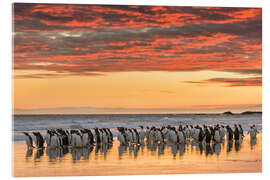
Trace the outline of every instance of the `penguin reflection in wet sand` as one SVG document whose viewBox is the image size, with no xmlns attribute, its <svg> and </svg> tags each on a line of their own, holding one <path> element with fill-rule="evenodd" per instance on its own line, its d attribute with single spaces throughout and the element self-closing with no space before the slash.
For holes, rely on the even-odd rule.
<svg viewBox="0 0 270 180">
<path fill-rule="evenodd" d="M 26 132 L 23 132 L 23 133 L 26 137 L 25 136 L 25 141 L 28 149 L 33 148 L 34 148 L 33 143 L 32 137 Z"/>
</svg>

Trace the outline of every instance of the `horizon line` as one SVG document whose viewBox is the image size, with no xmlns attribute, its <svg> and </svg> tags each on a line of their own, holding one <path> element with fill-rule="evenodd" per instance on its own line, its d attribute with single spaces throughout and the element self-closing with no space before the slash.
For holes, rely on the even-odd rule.
<svg viewBox="0 0 270 180">
<path fill-rule="evenodd" d="M 247 112 L 254 113 L 264 113 L 261 111 L 250 111 L 246 110 L 248 111 L 236 112 L 229 111 L 219 112 L 220 113 L 216 112 L 217 113 L 212 112 L 201 112 L 203 113 L 198 112 L 193 113 L 189 112 L 181 113 L 91 113 L 70 113 L 72 114 L 64 113 L 47 113 L 25 114 L 17 114 L 13 113 L 12 115 L 14 116 L 15 115 L 143 115 L 141 114 L 148 115 L 159 115 L 166 114 L 173 115 L 190 114 L 199 114 L 197 115 L 206 114 L 222 114 L 226 115 L 227 112 L 232 113 L 232 115 L 237 114 L 242 114 Z"/>
</svg>

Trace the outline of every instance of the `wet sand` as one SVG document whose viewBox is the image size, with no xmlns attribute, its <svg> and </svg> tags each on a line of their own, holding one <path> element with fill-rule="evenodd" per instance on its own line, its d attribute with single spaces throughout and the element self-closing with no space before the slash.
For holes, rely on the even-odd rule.
<svg viewBox="0 0 270 180">
<path fill-rule="evenodd" d="M 54 150 L 49 150 L 45 148 L 43 151 L 35 149 L 28 151 L 24 141 L 14 142 L 13 149 L 13 176 L 18 177 L 33 177 L 56 176 L 89 176 L 112 175 L 133 175 L 164 174 L 177 174 L 232 173 L 254 173 L 262 172 L 262 139 L 261 134 L 258 134 L 256 142 L 250 141 L 249 136 L 246 136 L 241 144 L 228 144 L 226 140 L 224 144 L 205 146 L 190 142 L 189 145 L 182 146 L 178 145 L 179 147 L 167 145 L 165 147 L 161 145 L 151 146 L 146 144 L 143 146 L 128 146 L 130 147 L 120 146 L 118 141 L 116 140 L 111 148 L 102 146 L 98 149 L 97 147 L 71 150 L 70 149 Z"/>
</svg>

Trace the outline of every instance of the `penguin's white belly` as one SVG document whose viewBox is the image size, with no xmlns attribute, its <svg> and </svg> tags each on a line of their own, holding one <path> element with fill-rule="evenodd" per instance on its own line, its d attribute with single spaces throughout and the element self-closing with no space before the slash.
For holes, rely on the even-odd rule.
<svg viewBox="0 0 270 180">
<path fill-rule="evenodd" d="M 168 136 L 168 131 L 165 129 L 163 129 L 162 132 L 164 136 L 164 139 L 168 140 L 169 134 Z"/>
<path fill-rule="evenodd" d="M 145 135 L 147 139 L 148 142 L 149 139 L 149 132 L 150 134 L 149 130 L 146 130 Z"/>
<path fill-rule="evenodd" d="M 250 133 L 250 137 L 252 138 L 256 138 L 256 131 L 255 130 L 251 130 Z"/>
<path fill-rule="evenodd" d="M 76 146 L 76 140 L 75 136 L 77 135 L 73 134 L 71 136 L 71 146 L 74 147 Z"/>
<path fill-rule="evenodd" d="M 32 146 L 31 143 L 30 139 L 28 139 L 30 138 L 26 136 L 25 139 L 27 146 L 30 147 Z"/>
<path fill-rule="evenodd" d="M 157 141 L 158 141 L 162 142 L 163 140 L 162 136 L 160 132 L 158 132 L 157 135 Z"/>
<path fill-rule="evenodd" d="M 50 147 L 55 148 L 59 146 L 58 139 L 59 138 L 55 135 L 54 134 L 51 138 Z"/>
<path fill-rule="evenodd" d="M 127 138 L 128 142 L 132 142 L 133 140 L 132 135 L 129 131 L 127 134 Z"/>
<path fill-rule="evenodd" d="M 154 141 L 155 140 L 154 133 L 153 131 L 150 131 L 149 135 L 149 139 L 150 141 Z"/>
<path fill-rule="evenodd" d="M 214 137 L 217 142 L 220 142 L 220 135 L 219 131 L 215 131 L 215 133 Z"/>
<path fill-rule="evenodd" d="M 225 134 L 224 129 L 221 128 L 220 133 L 220 138 L 223 139 Z"/>
<path fill-rule="evenodd" d="M 100 141 L 103 142 L 103 133 L 100 133 Z"/>
<path fill-rule="evenodd" d="M 45 139 L 45 141 L 48 147 L 50 144 L 50 135 L 48 134 L 46 134 Z"/>
<path fill-rule="evenodd" d="M 118 135 L 118 139 L 121 144 L 125 143 L 124 142 L 124 137 L 120 132 Z"/>
<path fill-rule="evenodd" d="M 104 132 L 103 137 L 103 143 L 106 144 L 108 143 L 108 138 L 106 134 Z"/>
<path fill-rule="evenodd" d="M 82 144 L 83 146 L 87 146 L 88 144 L 88 134 L 84 133 L 86 134 L 83 134 L 82 139 Z"/>
<path fill-rule="evenodd" d="M 189 138 L 190 136 L 190 132 L 187 128 L 185 131 L 186 138 Z"/>
<path fill-rule="evenodd" d="M 198 129 L 196 129 L 194 133 L 194 138 L 197 142 L 199 139 L 199 134 L 200 130 Z"/>
<path fill-rule="evenodd" d="M 185 141 L 183 133 L 178 131 L 179 141 L 180 143 L 184 143 Z"/>
<path fill-rule="evenodd" d="M 141 138 L 139 139 L 144 140 L 145 136 L 145 132 L 144 131 L 140 131 L 140 135 L 139 133 L 140 137 Z"/>
<path fill-rule="evenodd" d="M 82 147 L 82 141 L 80 136 L 78 135 L 76 135 L 76 147 Z"/>
<path fill-rule="evenodd" d="M 178 142 L 177 141 L 177 137 L 175 133 L 173 132 L 171 132 L 170 135 L 170 140 L 174 143 Z"/>
<path fill-rule="evenodd" d="M 132 134 L 133 139 L 132 140 L 133 143 L 137 142 L 136 141 L 136 133 L 134 131 Z"/>
</svg>

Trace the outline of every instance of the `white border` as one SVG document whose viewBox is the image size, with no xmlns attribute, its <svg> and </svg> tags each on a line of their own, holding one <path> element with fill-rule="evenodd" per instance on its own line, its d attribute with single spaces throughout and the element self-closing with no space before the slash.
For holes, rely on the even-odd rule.
<svg viewBox="0 0 270 180">
<path fill-rule="evenodd" d="M 187 175 L 175 175 L 143 176 L 121 176 L 99 177 L 78 177 L 81 179 L 102 179 L 109 178 L 113 180 L 126 179 L 134 180 L 139 178 L 142 179 L 148 179 L 153 178 L 157 179 L 172 178 L 185 179 L 183 178 L 194 179 L 228 179 L 241 178 L 250 179 L 261 178 L 266 179 L 270 173 L 266 167 L 270 167 L 269 162 L 270 159 L 268 154 L 269 144 L 268 140 L 269 134 L 270 120 L 269 111 L 270 105 L 267 101 L 270 97 L 267 93 L 270 91 L 269 84 L 269 70 L 270 66 L 269 61 L 269 50 L 270 46 L 269 39 L 269 34 L 270 30 L 268 20 L 269 22 L 270 12 L 269 0 L 145 0 L 141 1 L 135 0 L 70 0 L 19 0 L 16 1 L 12 0 L 4 0 L 1 5 L 1 50 L 2 53 L 0 70 L 1 74 L 1 90 L 0 97 L 1 104 L 0 108 L 1 116 L 1 143 L 0 148 L 2 157 L 1 162 L 1 177 L 10 179 L 14 179 L 11 175 L 12 160 L 11 153 L 11 111 L 12 107 L 11 98 L 12 91 L 11 72 L 12 67 L 11 60 L 11 7 L 11 3 L 17 2 L 40 3 L 54 3 L 77 4 L 99 4 L 146 5 L 168 5 L 191 6 L 210 6 L 233 7 L 263 7 L 263 131 L 264 129 L 263 138 L 263 174 L 231 174 Z M 55 179 L 60 179 L 67 180 L 75 178 L 73 177 L 58 177 Z M 22 178 L 25 179 L 37 179 L 35 178 Z M 50 179 L 48 178 L 38 178 L 41 179 Z"/>
</svg>

